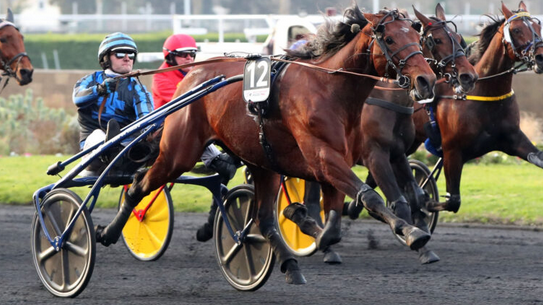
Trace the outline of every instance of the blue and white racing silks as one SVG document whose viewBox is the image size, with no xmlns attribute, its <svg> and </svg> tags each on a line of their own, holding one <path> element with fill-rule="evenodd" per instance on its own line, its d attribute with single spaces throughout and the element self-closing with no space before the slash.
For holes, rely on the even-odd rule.
<svg viewBox="0 0 543 305">
<path fill-rule="evenodd" d="M 118 75 L 109 70 L 103 71 L 98 71 L 81 78 L 75 85 L 73 93 L 73 100 L 78 109 L 78 117 L 80 128 L 80 147 L 83 148 L 85 139 L 96 129 L 101 129 L 105 131 L 107 127 L 107 122 L 111 119 L 117 120 L 121 128 L 126 126 L 153 111 L 153 103 L 151 95 L 141 83 L 135 78 L 120 78 L 115 91 L 104 96 L 99 96 L 97 91 L 98 85 L 102 83 L 106 77 L 113 77 Z M 104 105 L 100 120 L 100 125 L 98 118 L 99 110 L 104 98 L 107 98 Z"/>
</svg>

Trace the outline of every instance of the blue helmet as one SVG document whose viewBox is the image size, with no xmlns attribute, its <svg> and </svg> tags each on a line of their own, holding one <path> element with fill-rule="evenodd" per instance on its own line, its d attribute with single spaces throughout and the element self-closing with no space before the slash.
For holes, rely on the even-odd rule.
<svg viewBox="0 0 543 305">
<path fill-rule="evenodd" d="M 136 53 L 138 52 L 137 47 L 133 39 L 129 36 L 120 32 L 116 32 L 111 34 L 107 35 L 101 43 L 98 52 L 98 59 L 99 63 L 104 70 L 110 66 L 109 56 L 105 56 L 111 51 L 116 50 L 130 50 Z"/>
</svg>

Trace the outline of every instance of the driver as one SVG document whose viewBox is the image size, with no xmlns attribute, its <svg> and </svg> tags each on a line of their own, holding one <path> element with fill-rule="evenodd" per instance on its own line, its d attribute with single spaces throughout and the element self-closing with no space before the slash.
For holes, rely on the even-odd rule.
<svg viewBox="0 0 543 305">
<path fill-rule="evenodd" d="M 144 86 L 138 79 L 133 77 L 114 79 L 114 77 L 131 72 L 138 53 L 137 47 L 132 37 L 120 32 L 116 32 L 106 36 L 99 46 L 98 55 L 98 61 L 103 70 L 94 72 L 81 78 L 74 86 L 73 95 L 73 101 L 77 108 L 80 131 L 80 149 L 86 149 L 106 139 L 106 129 L 110 138 L 119 133 L 120 129 L 150 113 L 153 109 L 153 103 L 152 98 Z M 98 172 L 106 166 L 97 158 L 87 169 L 92 172 Z M 126 139 L 123 143 L 128 144 L 132 139 Z"/>
<path fill-rule="evenodd" d="M 163 45 L 164 61 L 159 69 L 168 68 L 174 66 L 189 64 L 194 62 L 198 49 L 194 38 L 185 34 L 173 34 L 167 38 Z M 187 67 L 167 72 L 159 73 L 153 75 L 153 95 L 155 108 L 159 108 L 173 99 L 178 85 L 193 67 Z M 215 145 L 211 144 L 204 150 L 201 158 L 205 166 L 217 172 L 222 178 L 221 182 L 225 185 L 234 177 L 237 167 L 234 159 L 225 153 L 221 153 Z M 197 240 L 202 241 L 207 241 L 213 236 L 213 223 L 215 216 L 217 207 L 213 200 L 209 213 L 207 222 L 200 227 L 197 232 Z"/>
</svg>

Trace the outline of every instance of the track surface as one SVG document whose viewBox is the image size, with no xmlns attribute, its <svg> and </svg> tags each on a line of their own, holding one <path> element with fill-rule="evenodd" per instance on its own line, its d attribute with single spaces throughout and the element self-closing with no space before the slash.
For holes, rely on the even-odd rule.
<svg viewBox="0 0 543 305">
<path fill-rule="evenodd" d="M 132 258 L 121 241 L 107 248 L 98 246 L 95 268 L 90 283 L 76 300 L 56 298 L 47 292 L 38 278 L 31 259 L 30 239 L 31 223 L 34 211 L 32 207 L 0 206 L 0 304 L 250 304 L 451 304 L 543 304 L 543 232 L 528 229 L 439 224 L 429 245 L 441 258 L 440 262 L 430 265 L 419 265 L 416 253 L 400 245 L 391 234 L 388 227 L 376 221 L 367 221 L 343 219 L 344 236 L 342 242 L 334 248 L 343 256 L 344 264 L 331 266 L 322 263 L 322 254 L 318 253 L 310 257 L 300 258 L 299 263 L 309 284 L 296 286 L 286 284 L 277 264 L 272 275 L 264 287 L 255 292 L 239 292 L 233 289 L 222 276 L 214 258 L 214 242 L 200 243 L 195 240 L 195 229 L 206 219 L 204 214 L 176 214 L 174 235 L 168 251 L 156 262 L 139 262 Z M 94 224 L 105 224 L 114 217 L 114 210 L 97 210 L 92 213 Z"/>
</svg>

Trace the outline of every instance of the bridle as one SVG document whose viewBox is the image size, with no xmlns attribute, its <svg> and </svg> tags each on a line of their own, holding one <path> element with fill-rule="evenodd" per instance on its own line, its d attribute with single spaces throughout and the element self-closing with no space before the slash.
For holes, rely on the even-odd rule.
<svg viewBox="0 0 543 305">
<path fill-rule="evenodd" d="M 387 13 L 372 30 L 373 34 L 371 35 L 372 39 L 368 47 L 368 53 L 371 53 L 371 48 L 374 41 L 380 47 L 387 61 L 385 69 L 385 77 L 388 78 L 388 70 L 390 66 L 396 73 L 398 86 L 404 89 L 408 89 L 410 86 L 410 81 L 409 77 L 405 76 L 401 72 L 408 59 L 418 54 L 423 54 L 418 43 L 415 42 L 407 44 L 398 49 L 397 51 L 393 52 L 388 48 L 385 41 L 384 41 L 385 25 L 396 20 L 410 21 L 413 24 L 412 20 L 406 18 L 402 18 L 398 10 L 392 10 Z M 397 56 L 400 52 L 411 46 L 418 46 L 419 50 L 412 52 L 402 59 L 399 59 L 397 66 L 392 59 Z M 393 19 L 386 22 L 384 21 L 389 15 Z"/>
<path fill-rule="evenodd" d="M 467 45 L 462 37 L 460 44 L 454 37 L 454 34 L 446 24 L 453 21 L 443 21 L 435 19 L 425 27 L 421 37 L 421 45 L 426 46 L 433 56 L 436 45 L 436 43 L 433 37 L 433 32 L 437 30 L 443 30 L 451 42 L 452 53 L 438 61 L 434 58 L 427 58 L 427 61 L 434 64 L 437 68 L 437 70 L 442 78 L 444 78 L 446 83 L 452 83 L 453 86 L 458 86 L 459 84 L 457 79 L 458 71 L 454 60 L 459 57 L 466 56 L 464 49 Z M 449 65 L 451 66 L 452 72 L 446 72 L 445 69 Z"/>
<path fill-rule="evenodd" d="M 534 66 L 535 62 L 534 58 L 535 50 L 543 44 L 543 27 L 540 33 L 537 33 L 534 29 L 531 23 L 532 19 L 529 13 L 524 11 L 518 11 L 512 16 L 505 20 L 503 31 L 503 36 L 502 43 L 504 44 L 509 43 L 511 47 L 516 58 L 520 59 L 524 63 L 530 68 Z M 511 22 L 520 18 L 526 26 L 531 30 L 532 34 L 532 40 L 524 45 L 516 47 L 511 36 L 510 30 Z M 539 24 L 542 22 L 536 19 Z M 518 49 L 522 49 L 519 54 Z"/>
<path fill-rule="evenodd" d="M 4 87 L 6 86 L 10 77 L 14 78 L 20 82 L 21 80 L 17 75 L 15 70 L 12 69 L 11 66 L 15 61 L 17 66 L 18 66 L 22 58 L 26 57 L 30 60 L 29 55 L 25 52 L 21 52 L 17 54 L 10 59 L 6 59 L 1 49 L 0 48 L 0 66 L 4 71 L 2 74 L 2 76 L 9 76 L 5 83 Z M 1 29 L 7 26 L 12 26 L 19 31 L 19 29 L 11 22 L 4 20 L 0 21 L 0 29 Z M 0 76 L 0 82 L 1 78 Z"/>
</svg>

